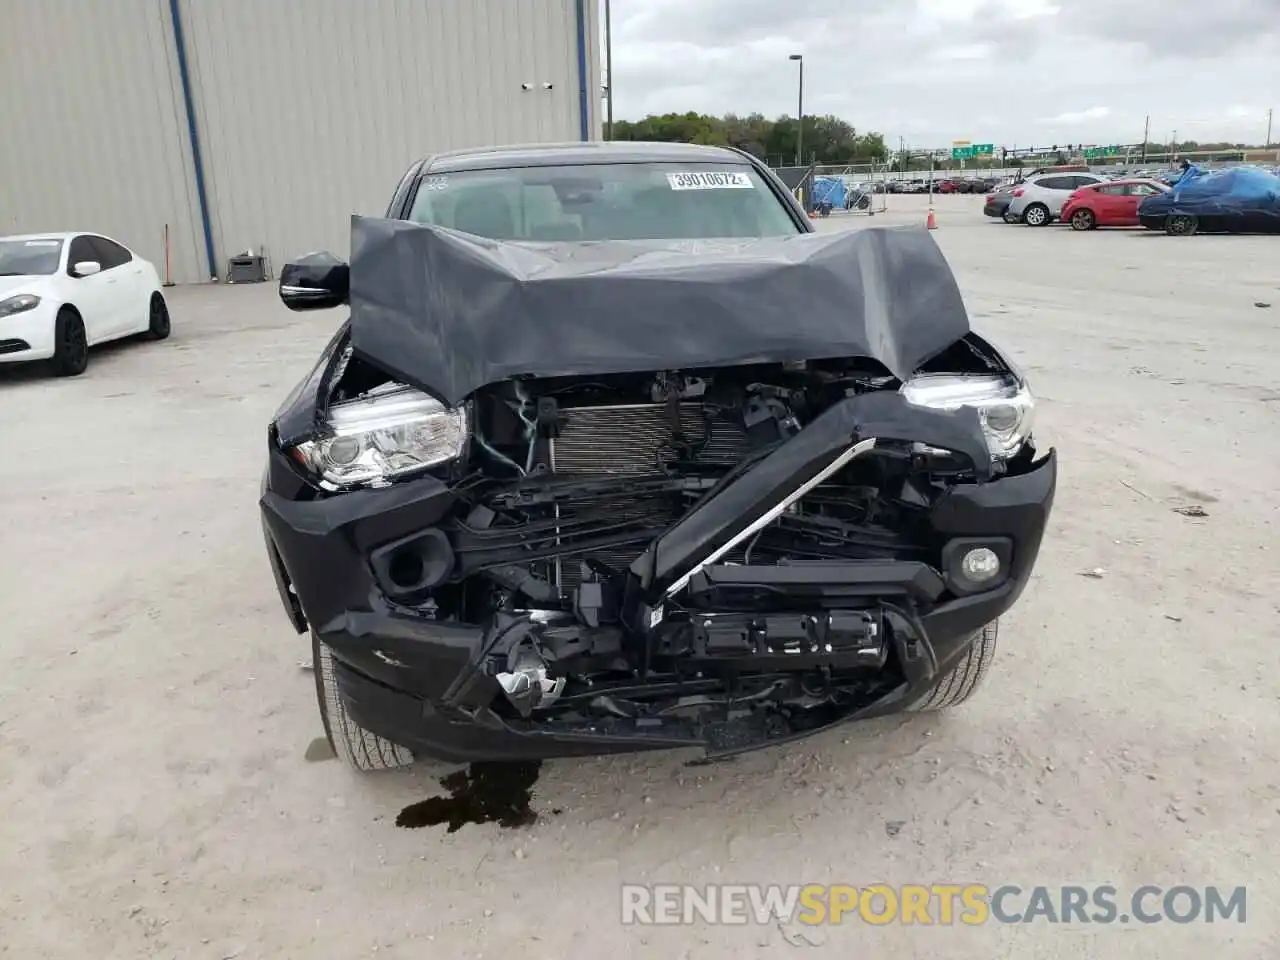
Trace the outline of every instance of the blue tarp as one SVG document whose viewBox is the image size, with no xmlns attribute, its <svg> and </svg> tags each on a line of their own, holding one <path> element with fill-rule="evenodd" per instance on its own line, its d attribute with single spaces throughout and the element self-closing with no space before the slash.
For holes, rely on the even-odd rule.
<svg viewBox="0 0 1280 960">
<path fill-rule="evenodd" d="M 1169 192 L 1143 200 L 1138 212 L 1146 226 L 1161 226 L 1169 215 L 1185 215 L 1196 218 L 1196 230 L 1216 232 L 1280 233 L 1280 177 L 1260 168 L 1244 167 L 1205 172 L 1192 166 Z"/>
<path fill-rule="evenodd" d="M 844 207 L 846 199 L 846 187 L 843 179 L 836 177 L 817 177 L 814 181 L 812 193 L 812 201 L 815 206 L 824 203 L 830 203 L 833 208 L 840 209 Z"/>
<path fill-rule="evenodd" d="M 1169 181 L 1171 185 L 1179 185 L 1187 183 L 1205 173 L 1204 169 L 1194 164 L 1190 164 L 1186 170 L 1180 172 L 1176 175 L 1170 177 Z"/>
</svg>

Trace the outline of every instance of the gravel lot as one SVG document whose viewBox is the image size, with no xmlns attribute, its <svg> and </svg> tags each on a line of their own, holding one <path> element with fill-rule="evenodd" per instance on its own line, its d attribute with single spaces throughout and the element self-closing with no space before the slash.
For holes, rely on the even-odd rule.
<svg viewBox="0 0 1280 960">
<path fill-rule="evenodd" d="M 683 755 L 547 763 L 534 791 L 541 820 L 529 828 L 397 829 L 400 808 L 439 792 L 440 766 L 362 780 L 336 762 L 303 757 L 320 731 L 304 642 L 290 631 L 266 567 L 256 506 L 266 420 L 331 332 L 338 317 L 289 315 L 267 287 L 173 289 L 173 338 L 97 351 L 84 378 L 62 382 L 0 369 L 0 538 L 6 554 L 0 590 L 0 952 L 15 957 L 589 957 L 740 958 L 788 953 L 790 932 L 770 927 L 623 928 L 618 921 L 621 882 L 982 883 L 1249 886 L 1248 923 L 1057 928 L 1044 924 L 946 929 L 848 923 L 817 932 L 817 955 L 900 957 L 1259 957 L 1280 955 L 1280 758 L 1280 553 L 1275 496 L 1280 487 L 1280 280 L 1277 237 L 1173 239 L 1131 230 L 1085 235 L 984 222 L 978 197 L 941 197 L 937 238 L 956 270 L 977 327 L 1007 348 L 1029 372 L 1041 401 L 1040 434 L 1063 455 L 1058 503 L 1033 584 L 1004 624 L 993 676 L 978 698 L 950 715 L 879 721 L 711 768 L 685 768 Z M 889 216 L 823 221 L 822 229 L 925 220 L 922 198 L 891 196 Z M 1173 512 L 1202 505 L 1205 519 Z"/>
</svg>

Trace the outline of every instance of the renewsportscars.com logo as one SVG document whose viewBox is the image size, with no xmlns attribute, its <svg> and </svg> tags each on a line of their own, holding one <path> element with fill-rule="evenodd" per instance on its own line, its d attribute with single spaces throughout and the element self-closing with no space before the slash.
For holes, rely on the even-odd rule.
<svg viewBox="0 0 1280 960">
<path fill-rule="evenodd" d="M 622 924 L 674 925 L 699 923 L 764 925 L 778 921 L 815 925 L 836 924 L 857 919 L 872 925 L 980 925 L 992 922 L 1011 924 L 1126 924 L 1246 922 L 1247 888 L 1142 885 L 1125 895 L 1112 885 L 1019 886 L 1009 884 L 993 887 L 981 884 L 833 885 L 653 885 L 623 885 L 622 890 Z"/>
</svg>

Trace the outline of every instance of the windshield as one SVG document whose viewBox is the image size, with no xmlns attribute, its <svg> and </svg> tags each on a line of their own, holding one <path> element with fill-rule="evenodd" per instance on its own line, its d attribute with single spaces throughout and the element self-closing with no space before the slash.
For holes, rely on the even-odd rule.
<svg viewBox="0 0 1280 960">
<path fill-rule="evenodd" d="M 59 265 L 63 241 L 56 239 L 0 239 L 0 276 L 49 275 L 56 273 Z"/>
<path fill-rule="evenodd" d="M 494 239 L 540 241 L 574 241 L 656 239 L 754 238 L 792 235 L 801 231 L 780 199 L 754 168 L 739 164 L 613 163 L 471 171 L 425 176 L 420 183 L 409 218 L 414 222 L 437 225 Z"/>
</svg>

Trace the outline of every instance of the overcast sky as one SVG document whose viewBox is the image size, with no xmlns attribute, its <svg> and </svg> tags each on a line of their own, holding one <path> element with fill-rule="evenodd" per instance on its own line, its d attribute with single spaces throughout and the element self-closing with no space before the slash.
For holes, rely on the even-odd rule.
<svg viewBox="0 0 1280 960">
<path fill-rule="evenodd" d="M 958 139 L 1002 145 L 1138 142 L 1148 113 L 1153 141 L 1167 141 L 1176 128 L 1178 139 L 1262 141 L 1268 107 L 1280 106 L 1280 0 L 611 0 L 616 120 L 670 111 L 797 113 L 797 65 L 786 58 L 794 52 L 805 55 L 805 114 L 834 112 L 860 129 L 877 129 L 895 144 L 900 135 L 913 145 L 943 147 Z M 1280 119 L 1271 137 L 1280 140 Z"/>
</svg>

